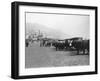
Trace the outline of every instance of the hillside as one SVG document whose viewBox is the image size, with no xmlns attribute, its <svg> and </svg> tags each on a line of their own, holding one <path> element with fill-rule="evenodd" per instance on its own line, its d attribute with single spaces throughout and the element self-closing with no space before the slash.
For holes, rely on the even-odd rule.
<svg viewBox="0 0 100 81">
<path fill-rule="evenodd" d="M 41 24 L 35 23 L 31 24 L 33 23 L 27 23 L 26 26 L 26 34 L 39 33 L 41 33 L 47 37 L 53 38 L 62 39 L 70 38 L 70 35 L 64 33 L 56 29 L 56 30 L 49 27 L 45 27 L 47 26 Z"/>
</svg>

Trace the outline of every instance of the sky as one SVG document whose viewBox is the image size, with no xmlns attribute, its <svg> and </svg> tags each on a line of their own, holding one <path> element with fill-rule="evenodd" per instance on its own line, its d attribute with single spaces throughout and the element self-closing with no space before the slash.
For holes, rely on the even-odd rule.
<svg viewBox="0 0 100 81">
<path fill-rule="evenodd" d="M 89 27 L 90 22 L 89 24 L 90 20 L 89 15 L 85 15 L 71 14 L 55 14 L 41 13 L 26 13 L 26 23 L 32 23 L 30 24 L 34 23 L 32 24 L 36 23 L 40 24 L 45 25 L 45 27 L 60 31 L 65 33 L 66 34 L 67 34 L 73 37 L 78 37 L 89 38 L 89 32 L 90 34 L 89 29 L 90 25 Z"/>
</svg>

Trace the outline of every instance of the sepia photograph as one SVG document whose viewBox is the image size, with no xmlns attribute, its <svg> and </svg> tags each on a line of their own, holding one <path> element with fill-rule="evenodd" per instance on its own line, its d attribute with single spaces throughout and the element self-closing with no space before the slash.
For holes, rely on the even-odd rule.
<svg viewBox="0 0 100 81">
<path fill-rule="evenodd" d="M 89 49 L 90 31 L 90 16 L 85 14 L 73 14 L 55 13 L 54 13 L 34 12 L 26 12 L 25 15 L 25 52 L 25 68 L 35 68 L 48 67 L 52 67 L 69 66 L 80 66 L 89 65 L 89 53 L 90 55 Z"/>
</svg>

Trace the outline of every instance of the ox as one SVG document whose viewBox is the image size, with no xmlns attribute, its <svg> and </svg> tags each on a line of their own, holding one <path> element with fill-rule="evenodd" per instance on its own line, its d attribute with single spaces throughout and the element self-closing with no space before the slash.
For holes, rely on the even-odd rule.
<svg viewBox="0 0 100 81">
<path fill-rule="evenodd" d="M 82 51 L 84 55 L 86 51 L 89 53 L 89 40 L 72 40 L 71 44 L 71 48 L 72 47 L 77 50 L 77 54 L 81 53 L 79 52 Z"/>
<path fill-rule="evenodd" d="M 54 41 L 53 46 L 56 47 L 56 50 L 63 50 L 67 48 L 68 48 L 69 45 L 68 40 L 59 40 L 55 42 Z"/>
</svg>

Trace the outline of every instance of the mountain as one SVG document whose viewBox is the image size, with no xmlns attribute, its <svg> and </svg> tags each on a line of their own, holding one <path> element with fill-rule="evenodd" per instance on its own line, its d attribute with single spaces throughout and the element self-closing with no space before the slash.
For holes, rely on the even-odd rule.
<svg viewBox="0 0 100 81">
<path fill-rule="evenodd" d="M 53 29 L 49 27 L 47 27 L 44 25 L 37 23 L 26 23 L 26 34 L 37 33 L 41 33 L 47 37 L 52 38 L 63 39 L 70 38 L 70 35 L 64 33 L 56 29 Z"/>
</svg>

